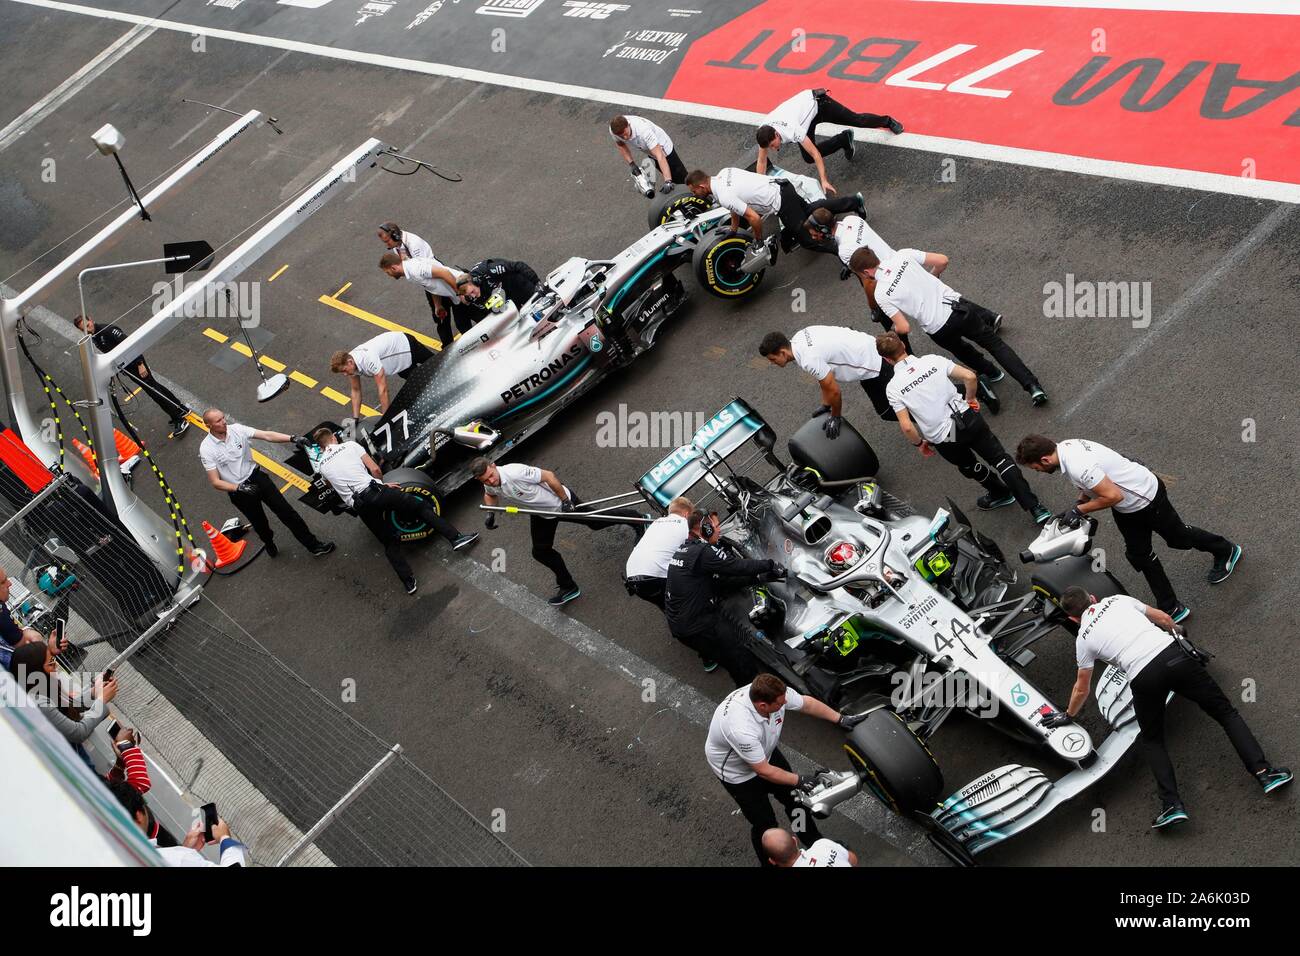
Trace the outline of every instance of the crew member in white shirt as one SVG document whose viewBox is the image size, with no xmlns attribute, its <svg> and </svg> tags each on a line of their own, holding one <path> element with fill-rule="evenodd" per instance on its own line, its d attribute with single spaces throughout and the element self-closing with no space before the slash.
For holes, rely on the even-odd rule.
<svg viewBox="0 0 1300 956">
<path fill-rule="evenodd" d="M 348 376 L 350 386 L 352 415 L 355 420 L 361 417 L 362 391 L 361 376 L 375 379 L 381 413 L 386 411 L 391 401 L 389 377 L 395 375 L 404 377 L 412 367 L 432 357 L 433 352 L 408 332 L 388 331 L 374 337 L 349 350 L 337 350 L 331 358 L 331 371 Z"/>
<path fill-rule="evenodd" d="M 805 227 L 814 243 L 825 243 L 833 245 L 842 265 L 840 277 L 844 281 L 854 274 L 850 266 L 852 256 L 858 249 L 867 248 L 882 260 L 894 255 L 895 251 L 861 216 L 850 214 L 837 219 L 826 209 L 814 210 L 806 222 Z M 859 276 L 868 304 L 872 318 L 887 331 L 896 331 L 893 320 L 882 311 L 875 300 L 875 280 L 866 276 Z M 911 348 L 907 335 L 900 335 L 910 352 Z"/>
<path fill-rule="evenodd" d="M 1041 505 L 1016 464 L 984 420 L 976 397 L 977 377 L 974 372 L 939 355 L 911 356 L 895 332 L 876 336 L 877 348 L 885 362 L 894 366 L 894 374 L 885 391 L 904 435 L 927 458 L 936 452 L 956 467 L 963 475 L 982 484 L 987 492 L 976 501 L 980 510 L 991 510 L 1017 503 L 1040 525 L 1053 516 Z M 961 382 L 965 393 L 960 395 L 953 382 Z"/>
<path fill-rule="evenodd" d="M 766 171 L 770 154 L 777 154 L 786 144 L 797 144 L 804 161 L 815 164 L 822 187 L 828 194 L 834 191 L 825 171 L 824 157 L 842 149 L 847 159 L 852 159 L 855 151 L 854 135 L 849 128 L 828 139 L 814 141 L 817 126 L 824 122 L 855 128 L 886 128 L 896 135 L 903 133 L 903 125 L 890 116 L 855 112 L 831 98 L 825 89 L 805 89 L 775 107 L 755 133 L 759 149 L 756 169 L 760 174 Z"/>
<path fill-rule="evenodd" d="M 397 483 L 384 483 L 382 472 L 376 463 L 356 441 L 339 442 L 330 427 L 320 427 L 311 436 L 321 450 L 319 472 L 339 496 L 345 506 L 351 509 L 382 544 L 386 557 L 408 594 L 415 594 L 418 581 L 401 551 L 401 538 L 393 516 L 400 517 L 404 525 L 414 527 L 422 523 L 447 540 L 455 551 L 471 546 L 479 538 L 477 533 L 463 534 L 439 514 L 434 504 L 421 496 L 403 491 Z"/>
<path fill-rule="evenodd" d="M 468 332 L 485 314 L 484 309 L 463 299 L 460 288 L 471 280 L 466 270 L 448 267 L 434 256 L 404 258 L 397 252 L 391 251 L 382 255 L 378 265 L 384 273 L 396 280 L 406 280 L 420 286 L 430 299 L 439 338 L 444 347 L 449 346 L 453 340 L 452 321 L 460 333 Z"/>
<path fill-rule="evenodd" d="M 1242 554 L 1242 547 L 1219 535 L 1185 524 L 1171 502 L 1163 481 L 1150 469 L 1095 441 L 1072 438 L 1058 442 L 1040 434 L 1031 434 L 1022 439 L 1015 454 L 1018 462 L 1046 475 L 1061 472 L 1080 492 L 1077 504 L 1061 518 L 1092 516 L 1110 508 L 1125 542 L 1127 559 L 1148 581 L 1157 607 L 1180 622 L 1191 613 L 1178 597 L 1153 547 L 1153 533 L 1158 535 L 1174 550 L 1198 550 L 1212 555 L 1214 560 L 1206 578 L 1211 585 L 1222 583 L 1231 575 Z"/>
<path fill-rule="evenodd" d="M 675 184 L 683 184 L 687 176 L 687 168 L 675 147 L 672 139 L 663 129 L 651 121 L 638 115 L 616 115 L 609 123 L 610 133 L 620 154 L 636 174 L 639 170 L 630 148 L 639 149 L 654 160 L 661 174 L 660 192 L 669 193 Z"/>
<path fill-rule="evenodd" d="M 825 837 L 816 841 L 806 850 L 800 847 L 794 836 L 784 829 L 777 826 L 765 832 L 762 837 L 763 848 L 771 865 L 777 867 L 857 867 L 857 855 L 843 846 Z"/>
<path fill-rule="evenodd" d="M 560 554 L 553 545 L 560 516 L 573 514 L 581 499 L 562 483 L 553 471 L 520 463 L 498 465 L 481 456 L 470 462 L 471 475 L 483 485 L 483 503 L 490 507 L 498 507 L 501 498 L 507 498 L 533 511 L 554 512 L 554 517 L 529 513 L 532 557 L 555 574 L 556 588 L 548 603 L 557 608 L 581 596 L 581 591 Z M 628 509 L 621 508 L 603 512 L 600 518 L 573 517 L 569 519 L 599 530 L 630 523 L 639 541 L 648 518 Z M 490 530 L 496 528 L 496 511 L 487 511 L 484 526 Z"/>
<path fill-rule="evenodd" d="M 771 865 L 762 843 L 763 833 L 778 826 L 771 799 L 775 799 L 785 810 L 801 842 L 809 847 L 822 838 L 812 815 L 798 804 L 792 792 L 795 788 L 806 789 L 816 784 L 816 774 L 796 775 L 778 745 L 788 711 L 795 711 L 852 729 L 863 717 L 843 715 L 812 697 L 799 694 L 774 675 L 761 673 L 749 684 L 737 688 L 718 705 L 712 718 L 704 747 L 708 765 L 737 804 L 751 827 L 751 843 L 761 866 Z"/>
<path fill-rule="evenodd" d="M 861 193 L 846 197 L 822 199 L 810 204 L 801 197 L 792 182 L 728 166 L 712 176 L 700 170 L 691 171 L 686 180 L 687 188 L 698 198 L 706 198 L 712 193 L 718 204 L 731 212 L 731 230 L 740 230 L 742 221 L 748 225 L 756 244 L 764 241 L 763 218 L 776 213 L 781 224 L 781 250 L 788 252 L 796 243 L 819 251 L 834 251 L 812 241 L 805 226 L 808 216 L 817 209 L 826 209 L 835 214 L 855 211 L 865 216 L 865 204 Z"/>
<path fill-rule="evenodd" d="M 1035 407 L 1045 404 L 1049 398 L 1040 383 L 1014 350 L 997 335 L 1003 316 L 965 298 L 938 278 L 949 262 L 948 256 L 909 248 L 900 250 L 882 260 L 870 249 L 865 248 L 854 252 L 850 262 L 851 270 L 865 281 L 867 277 L 875 280 L 874 299 L 881 310 L 894 321 L 894 331 L 906 335 L 913 320 L 941 347 L 978 373 L 989 386 L 1003 379 L 1004 369 L 1028 392 Z M 975 345 L 988 352 L 1002 368 L 998 368 Z"/>
<path fill-rule="evenodd" d="M 403 229 L 396 222 L 388 221 L 378 227 L 377 236 L 386 249 L 399 255 L 401 259 L 428 258 L 435 258 L 431 245 L 425 240 L 416 234 Z M 438 319 L 439 305 L 432 292 L 426 289 L 425 293 L 431 315 L 437 324 Z"/>
<path fill-rule="evenodd" d="M 855 382 L 860 384 L 879 416 L 884 420 L 897 421 L 897 414 L 890 405 L 886 390 L 893 375 L 893 367 L 883 361 L 876 346 L 875 337 L 851 328 L 819 325 L 803 328 L 790 337 L 776 331 L 768 333 L 759 344 L 759 354 L 781 369 L 793 363 L 816 379 L 820 385 L 822 403 L 814 412 L 812 417 L 825 416 L 822 429 L 829 438 L 837 438 L 841 427 L 843 394 L 840 385 Z"/>
<path fill-rule="evenodd" d="M 1123 594 L 1097 599 L 1078 586 L 1067 588 L 1060 598 L 1061 609 L 1079 626 L 1076 642 L 1077 674 L 1067 710 L 1044 716 L 1043 725 L 1051 728 L 1072 720 L 1086 707 L 1095 663 L 1098 659 L 1112 663 L 1126 674 L 1147 760 L 1154 775 L 1162 807 L 1151 826 L 1156 829 L 1189 819 L 1178 792 L 1174 769 L 1165 744 L 1164 727 L 1167 696 L 1172 692 L 1191 700 L 1221 725 L 1244 765 L 1267 794 L 1293 780 L 1290 769 L 1271 765 L 1251 730 L 1203 664 L 1170 635 L 1176 626 L 1171 616 Z"/>
<path fill-rule="evenodd" d="M 305 437 L 258 429 L 229 421 L 221 409 L 211 408 L 204 412 L 203 419 L 209 433 L 200 445 L 199 456 L 212 487 L 227 492 L 231 502 L 247 519 L 262 541 L 267 555 L 273 558 L 278 554 L 273 533 L 263 506 L 269 507 L 303 546 L 315 556 L 327 555 L 335 549 L 334 543 L 319 540 L 301 517 L 283 496 L 271 476 L 253 460 L 252 440 L 294 444 L 300 447 L 308 445 Z"/>
<path fill-rule="evenodd" d="M 643 535 L 630 554 L 625 565 L 625 586 L 629 594 L 643 599 L 663 610 L 665 587 L 670 558 L 689 536 L 688 518 L 695 509 L 692 501 L 685 497 L 679 497 L 670 502 L 667 514 L 655 520 L 646 527 Z"/>
</svg>

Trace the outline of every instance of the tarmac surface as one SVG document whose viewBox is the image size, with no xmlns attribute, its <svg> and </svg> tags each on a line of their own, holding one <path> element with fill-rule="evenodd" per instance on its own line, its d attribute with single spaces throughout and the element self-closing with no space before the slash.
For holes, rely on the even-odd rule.
<svg viewBox="0 0 1300 956">
<path fill-rule="evenodd" d="M 465 263 L 488 256 L 525 259 L 543 274 L 571 255 L 609 256 L 644 234 L 645 201 L 631 192 L 604 125 L 614 110 L 601 103 L 222 40 L 150 32 L 96 79 L 0 150 L 0 278 L 21 289 L 40 273 L 29 265 L 121 199 L 120 176 L 91 146 L 89 132 L 110 121 L 127 136 L 123 159 L 140 190 L 234 119 L 182 101 L 186 97 L 276 116 L 284 135 L 262 125 L 237 139 L 145 224 L 133 224 L 99 262 L 146 258 L 171 239 L 229 243 L 370 135 L 463 176 L 461 184 L 371 169 L 241 277 L 258 281 L 261 317 L 253 342 L 267 357 L 315 381 L 258 406 L 252 361 L 230 348 L 240 330 L 229 317 L 187 321 L 147 354 L 153 370 L 201 409 L 212 404 L 254 427 L 296 432 L 348 413 L 322 389 L 348 387 L 328 370 L 329 356 L 380 331 L 358 312 L 434 335 L 422 294 L 379 273 L 376 225 L 392 218 L 425 237 L 446 260 Z M 1212 671 L 1240 706 L 1273 761 L 1296 764 L 1300 663 L 1291 606 L 1300 410 L 1295 375 L 1300 213 L 1295 205 L 859 143 L 858 158 L 827 163 L 840 191 L 863 190 L 871 223 L 891 243 L 950 254 L 945 282 L 1007 316 L 1003 334 L 1039 375 L 1053 400 L 1038 410 L 1007 379 L 995 429 L 1009 447 L 1028 431 L 1095 439 L 1135 454 L 1164 476 L 1185 519 L 1242 542 L 1246 557 L 1229 583 L 1210 589 L 1204 555 L 1162 552 L 1198 640 L 1216 653 Z M 307 522 L 340 550 L 314 560 L 280 530 L 281 557 L 209 586 L 208 596 L 323 693 L 356 679 L 355 718 L 393 741 L 481 820 L 506 810 L 506 841 L 533 864 L 751 865 L 745 822 L 704 764 L 701 718 L 731 688 L 722 671 L 709 675 L 619 583 L 632 534 L 562 528 L 557 541 L 584 594 L 560 612 L 544 606 L 554 582 L 529 556 L 526 522 L 508 519 L 465 557 L 433 545 L 412 550 L 421 591 L 405 596 L 371 535 L 355 520 L 309 513 Z M 712 300 L 683 273 L 692 296 L 659 346 L 526 443 L 511 459 L 550 467 L 588 499 L 622 491 L 674 446 L 598 446 L 599 415 L 709 414 L 738 394 L 753 402 L 784 440 L 818 403 L 816 385 L 798 371 L 770 368 L 755 350 L 764 332 L 825 323 L 870 328 L 856 283 L 841 283 L 831 261 L 796 252 L 768 274 L 761 295 L 739 306 Z M 1171 706 L 1169 742 L 1193 823 L 1175 834 L 1152 835 L 1153 785 L 1136 748 L 1096 787 L 981 860 L 1001 865 L 1286 865 L 1300 861 L 1295 793 L 1262 799 L 1216 726 L 1183 701 Z M 6 2 L 0 9 L 0 124 L 8 123 L 132 28 L 78 14 Z M 881 454 L 885 487 L 930 513 L 950 495 L 969 510 L 979 490 L 939 460 L 922 461 L 858 393 L 847 392 L 846 413 Z M 234 514 L 227 500 L 209 487 L 197 460 L 199 429 L 170 443 L 160 410 L 139 395 L 127 405 L 195 527 Z M 933 863 L 938 857 L 908 826 L 862 799 L 852 818 L 837 815 L 824 829 L 874 865 Z M 1003 763 L 1043 761 L 971 719 L 953 718 L 933 742 L 950 790 Z M 1153 309 L 1147 328 L 1129 318 L 1047 318 L 1045 285 L 1083 280 L 1144 283 Z M 716 168 L 752 159 L 749 126 L 641 110 L 672 131 L 691 165 Z M 148 316 L 157 277 L 144 270 L 96 278 L 85 286 L 91 315 L 134 329 Z M 1030 674 L 1063 704 L 1074 675 L 1072 643 L 1063 635 L 1041 641 Z M 70 393 L 82 388 L 73 338 L 35 320 L 37 356 Z M 833 769 L 843 765 L 835 729 L 792 717 L 783 744 Z M 1017 508 L 976 517 L 1010 554 L 1035 535 Z M 1108 520 L 1098 541 L 1133 594 L 1149 597 Z M 444 501 L 444 512 L 464 530 L 481 530 L 477 496 L 468 489 Z M 79 312 L 75 280 L 62 282 L 41 304 L 57 319 Z M 1063 479 L 1035 475 L 1029 480 L 1051 508 L 1073 500 Z M 1085 723 L 1098 737 L 1103 727 L 1092 709 Z"/>
</svg>

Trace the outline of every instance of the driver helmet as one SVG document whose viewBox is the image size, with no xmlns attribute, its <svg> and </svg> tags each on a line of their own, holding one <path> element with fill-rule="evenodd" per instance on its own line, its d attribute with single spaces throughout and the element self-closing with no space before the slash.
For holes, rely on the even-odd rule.
<svg viewBox="0 0 1300 956">
<path fill-rule="evenodd" d="M 827 567 L 836 574 L 844 572 L 859 561 L 861 554 L 859 547 L 854 543 L 847 540 L 840 540 L 831 544 L 826 550 L 824 556 L 824 561 Z"/>
</svg>

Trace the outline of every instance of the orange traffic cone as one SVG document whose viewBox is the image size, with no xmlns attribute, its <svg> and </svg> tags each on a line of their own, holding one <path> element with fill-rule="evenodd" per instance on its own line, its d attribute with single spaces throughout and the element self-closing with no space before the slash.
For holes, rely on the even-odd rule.
<svg viewBox="0 0 1300 956">
<path fill-rule="evenodd" d="M 227 536 L 219 531 L 205 520 L 201 524 L 212 545 L 217 560 L 212 567 L 219 568 L 235 563 L 241 558 L 247 545 L 247 541 L 232 542 Z"/>
<path fill-rule="evenodd" d="M 132 439 L 121 431 L 114 428 L 114 439 L 122 473 L 126 476 L 139 463 L 141 452 L 140 446 Z"/>
<path fill-rule="evenodd" d="M 71 443 L 76 451 L 80 454 L 91 473 L 93 477 L 98 478 L 99 476 L 95 453 L 85 444 L 76 438 L 72 438 Z"/>
</svg>

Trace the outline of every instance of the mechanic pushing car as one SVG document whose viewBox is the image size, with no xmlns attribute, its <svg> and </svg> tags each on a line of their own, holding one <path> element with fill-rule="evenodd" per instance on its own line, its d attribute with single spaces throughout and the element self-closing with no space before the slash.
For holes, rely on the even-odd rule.
<svg viewBox="0 0 1300 956">
<path fill-rule="evenodd" d="M 862 279 L 870 278 L 876 281 L 874 299 L 880 309 L 894 321 L 893 330 L 901 335 L 910 332 L 910 322 L 914 319 L 936 344 L 976 371 L 987 385 L 1003 380 L 1005 368 L 1028 393 L 1034 406 L 1046 404 L 1048 397 L 1038 380 L 1013 349 L 997 336 L 1003 317 L 967 299 L 938 279 L 950 260 L 946 255 L 905 248 L 882 261 L 871 249 L 861 249 L 853 254 L 849 268 Z M 1001 370 L 974 346 L 979 345 L 997 360 Z"/>
<path fill-rule="evenodd" d="M 759 354 L 781 369 L 793 362 L 819 382 L 822 403 L 813 413 L 812 418 L 823 417 L 823 432 L 831 439 L 838 438 L 843 416 L 841 384 L 858 382 L 870 400 L 877 414 L 884 420 L 897 422 L 897 414 L 890 405 L 886 390 L 895 369 L 883 361 L 873 336 L 846 327 L 810 326 L 796 332 L 792 338 L 776 331 L 768 333 L 759 344 Z"/>
<path fill-rule="evenodd" d="M 742 559 L 720 544 L 721 532 L 716 516 L 707 516 L 697 510 L 688 517 L 689 536 L 670 558 L 666 579 L 664 609 L 672 637 L 699 654 L 707 670 L 713 670 L 712 664 L 721 664 L 737 685 L 746 684 L 757 672 L 756 662 L 745 648 L 743 635 L 722 612 L 720 604 L 728 589 L 762 580 L 783 580 L 787 570 L 772 559 Z"/>
<path fill-rule="evenodd" d="M 1145 576 L 1158 608 L 1180 622 L 1191 613 L 1178 597 L 1153 547 L 1152 536 L 1157 533 L 1174 550 L 1198 550 L 1213 555 L 1214 561 L 1206 577 L 1212 586 L 1223 582 L 1232 574 L 1242 555 L 1242 548 L 1222 536 L 1185 524 L 1169 499 L 1164 482 L 1147 467 L 1091 440 L 1069 439 L 1057 442 L 1040 434 L 1025 435 L 1017 447 L 1016 460 L 1045 475 L 1060 472 L 1081 492 L 1077 504 L 1061 517 L 1085 517 L 1110 508 L 1126 545 L 1126 556 L 1132 566 Z"/>
<path fill-rule="evenodd" d="M 478 533 L 463 534 L 439 514 L 437 508 L 423 497 L 402 491 L 398 485 L 384 482 L 381 469 L 356 441 L 339 442 L 331 427 L 320 427 L 311 437 L 322 450 L 319 472 L 329 483 L 345 505 L 351 509 L 382 544 L 386 557 L 408 594 L 414 594 L 418 586 L 413 570 L 402 554 L 400 539 L 389 513 L 428 525 L 448 541 L 454 551 L 459 551 L 472 545 L 479 537 Z"/>
<path fill-rule="evenodd" d="M 684 184 L 688 171 L 668 134 L 659 126 L 645 118 L 631 114 L 615 116 L 609 123 L 610 133 L 620 154 L 632 170 L 634 176 L 639 174 L 640 170 L 632 155 L 630 147 L 638 148 L 654 161 L 659 170 L 661 178 L 660 192 L 667 193 L 672 191 L 674 184 Z"/>
<path fill-rule="evenodd" d="M 211 485 L 218 490 L 227 492 L 231 502 L 248 520 L 262 541 L 267 555 L 274 559 L 278 552 L 264 506 L 272 511 L 308 551 L 315 556 L 327 555 L 335 550 L 335 544 L 318 539 L 303 519 L 283 496 L 270 475 L 253 461 L 252 440 L 293 444 L 303 449 L 308 443 L 305 437 L 254 428 L 229 421 L 221 409 L 211 408 L 204 412 L 203 420 L 209 432 L 199 447 L 199 456 Z"/>
<path fill-rule="evenodd" d="M 347 351 L 339 350 L 332 355 L 330 366 L 332 371 L 346 376 L 350 384 L 352 417 L 360 421 L 362 398 L 361 376 L 370 377 L 375 380 L 381 414 L 387 410 L 392 398 L 389 387 L 389 375 L 404 376 L 411 368 L 431 358 L 434 353 L 411 334 L 391 330 L 374 337 Z"/>
<path fill-rule="evenodd" d="M 188 417 L 190 409 L 153 375 L 143 355 L 138 355 L 123 366 L 121 373 L 138 386 L 168 415 L 171 431 L 168 438 L 178 438 L 190 428 Z M 127 338 L 127 334 L 115 323 L 99 326 L 88 316 L 78 315 L 71 320 L 77 329 L 90 337 L 97 351 L 108 354 Z"/>
<path fill-rule="evenodd" d="M 634 547 L 626 562 L 624 581 L 628 593 L 649 602 L 663 611 L 666 580 L 671 557 L 689 536 L 689 516 L 696 510 L 693 502 L 687 497 L 677 497 L 669 503 L 667 514 L 654 520 Z"/>
<path fill-rule="evenodd" d="M 1018 502 L 1038 525 L 1053 517 L 1050 511 L 1041 505 L 1016 464 L 984 421 L 976 395 L 978 378 L 973 371 L 938 355 L 917 357 L 909 354 L 898 335 L 890 332 L 875 338 L 882 359 L 896 369 L 885 391 L 904 435 L 926 458 L 936 453 L 957 467 L 963 475 L 982 484 L 987 492 L 976 501 L 981 510 L 992 510 Z M 961 382 L 966 392 L 963 398 L 952 383 Z"/>
<path fill-rule="evenodd" d="M 573 515 L 572 520 L 600 530 L 630 523 L 639 539 L 644 530 L 638 522 L 643 517 L 627 508 L 602 511 L 599 518 L 578 517 L 574 510 L 583 503 L 581 499 L 562 483 L 553 471 L 519 463 L 498 465 L 481 456 L 470 462 L 470 474 L 483 485 L 483 503 L 490 507 L 498 507 L 502 496 L 515 501 L 533 511 L 551 512 L 555 516 L 532 513 L 528 514 L 533 558 L 554 573 L 557 589 L 548 601 L 551 606 L 559 607 L 579 597 L 581 591 L 560 554 L 554 547 L 556 530 L 564 515 Z M 493 530 L 496 526 L 496 511 L 487 511 L 484 522 L 486 529 Z M 629 522 L 620 519 L 635 519 Z"/>
<path fill-rule="evenodd" d="M 468 273 L 468 280 L 458 286 L 462 299 L 475 306 L 485 307 L 494 290 L 499 288 L 505 297 L 520 310 L 543 286 L 542 281 L 531 267 L 523 261 L 489 258 L 480 261 L 471 266 Z"/>
<path fill-rule="evenodd" d="M 731 213 L 731 230 L 739 230 L 743 219 L 751 229 L 755 245 L 764 243 L 763 218 L 771 214 L 777 215 L 782 225 L 780 238 L 782 251 L 787 252 L 797 243 L 810 248 L 814 247 L 803 225 L 813 210 L 824 208 L 835 214 L 856 211 L 865 216 L 865 204 L 861 194 L 833 199 L 823 199 L 810 204 L 804 201 L 791 182 L 732 167 L 728 167 L 711 176 L 699 169 L 688 174 L 686 185 L 695 196 L 702 199 L 712 194 L 718 203 Z"/>
<path fill-rule="evenodd" d="M 815 164 L 822 188 L 829 194 L 835 191 L 828 179 L 823 158 L 841 150 L 850 161 L 855 153 L 854 133 L 848 128 L 835 136 L 816 142 L 814 138 L 817 126 L 824 122 L 855 128 L 887 128 L 896 136 L 904 131 L 902 124 L 890 116 L 855 112 L 831 98 L 825 89 L 806 89 L 787 99 L 769 113 L 764 124 L 757 129 L 755 136 L 759 148 L 756 169 L 759 174 L 767 172 L 769 153 L 777 154 L 785 144 L 797 144 L 805 161 Z"/>
<path fill-rule="evenodd" d="M 459 287 L 469 279 L 463 271 L 450 268 L 433 256 L 404 259 L 396 252 L 390 251 L 381 256 L 378 268 L 395 280 L 404 279 L 422 287 L 433 303 L 435 324 L 440 341 L 445 346 L 453 342 L 452 320 L 460 333 L 468 332 L 484 315 L 482 308 L 462 300 Z"/>
<path fill-rule="evenodd" d="M 435 258 L 431 245 L 415 233 L 402 229 L 395 221 L 383 222 L 378 228 L 377 235 L 387 250 L 400 256 L 401 260 L 427 258 Z M 430 310 L 430 314 L 436 325 L 438 321 L 439 304 L 433 293 L 426 289 L 425 294 Z"/>
<path fill-rule="evenodd" d="M 811 696 L 801 695 L 773 674 L 758 674 L 751 682 L 734 690 L 715 709 L 706 738 L 705 753 L 708 764 L 751 825 L 751 843 L 761 866 L 772 866 L 763 844 L 763 835 L 778 824 L 770 801 L 773 797 L 784 809 L 801 844 L 811 849 L 822 837 L 812 815 L 798 806 L 792 790 L 813 786 L 818 774 L 796 775 L 778 745 L 788 710 L 827 721 L 849 731 L 863 719 L 858 716 L 844 716 Z"/>
<path fill-rule="evenodd" d="M 1066 711 L 1045 715 L 1042 723 L 1050 728 L 1074 719 L 1087 703 L 1095 661 L 1099 659 L 1115 664 L 1127 675 L 1142 741 L 1162 805 L 1151 826 L 1154 830 L 1189 820 L 1178 791 L 1174 769 L 1165 743 L 1164 730 L 1167 697 L 1173 692 L 1192 701 L 1221 725 L 1244 765 L 1267 794 L 1293 781 L 1290 769 L 1271 765 L 1246 723 L 1205 667 L 1208 656 L 1189 642 L 1168 613 L 1147 606 L 1126 595 L 1112 595 L 1099 601 L 1080 586 L 1066 588 L 1059 602 L 1063 611 L 1079 626 L 1076 642 L 1077 676 Z"/>
</svg>

